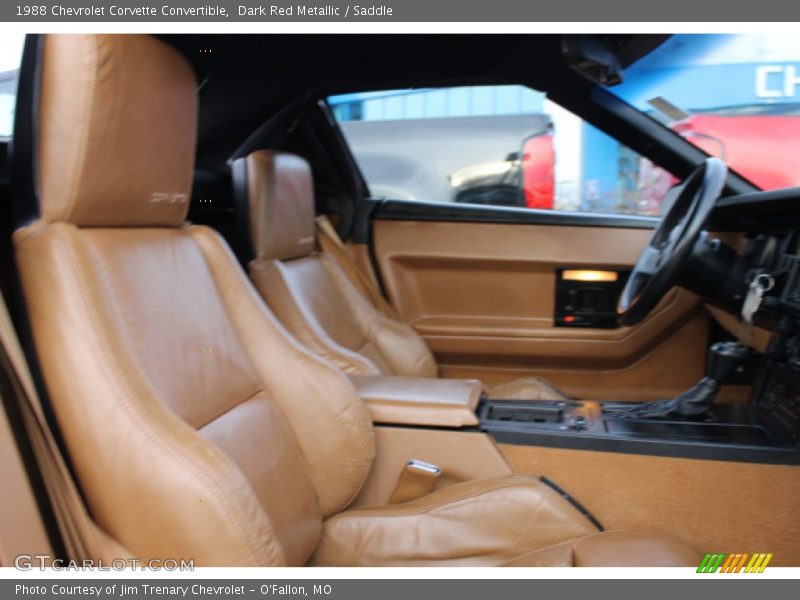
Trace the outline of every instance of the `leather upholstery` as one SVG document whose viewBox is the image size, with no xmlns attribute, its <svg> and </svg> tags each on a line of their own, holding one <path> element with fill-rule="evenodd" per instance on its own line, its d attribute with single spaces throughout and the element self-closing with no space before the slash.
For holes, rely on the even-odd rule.
<svg viewBox="0 0 800 600">
<path fill-rule="evenodd" d="M 387 506 L 362 508 L 344 512 L 326 521 L 320 543 L 312 563 L 319 566 L 414 566 L 433 565 L 440 566 L 499 565 L 528 552 L 568 540 L 596 533 L 595 526 L 578 514 L 569 503 L 536 478 L 528 475 L 511 475 L 506 477 L 465 483 L 443 488 L 415 501 Z M 486 506 L 492 506 L 491 514 L 487 514 Z"/>
<path fill-rule="evenodd" d="M 583 567 L 693 567 L 699 564 L 703 555 L 687 546 L 675 537 L 666 534 L 653 532 L 632 534 L 623 530 L 604 533 L 594 534 L 531 552 L 506 562 L 501 566 L 512 567 L 568 567 L 572 566 Z"/>
<path fill-rule="evenodd" d="M 187 62 L 172 60 L 170 49 L 152 38 L 103 35 L 92 36 L 76 35 L 44 38 L 47 61 L 43 64 L 40 99 L 39 142 L 40 201 L 42 216 L 46 221 L 68 221 L 80 226 L 164 226 L 181 224 L 187 214 L 195 151 L 197 105 L 195 76 Z"/>
<path fill-rule="evenodd" d="M 195 227 L 191 229 L 195 239 L 205 252 L 209 267 L 219 283 L 219 288 L 255 368 L 266 388 L 274 397 L 289 420 L 297 437 L 320 500 L 320 509 L 325 517 L 344 509 L 358 492 L 370 468 L 374 453 L 374 433 L 368 411 L 358 397 L 352 384 L 343 374 L 305 349 L 292 338 L 268 310 L 246 278 L 234 256 L 219 235 L 207 228 Z"/>
<path fill-rule="evenodd" d="M 418 425 L 423 426 L 454 427 L 477 426 L 479 422 L 475 411 L 479 403 L 483 388 L 478 380 L 450 380 L 393 376 L 369 376 L 351 375 L 350 380 L 354 383 L 358 395 L 366 405 L 374 423 Z"/>
<path fill-rule="evenodd" d="M 344 372 L 359 375 L 396 375 L 414 377 L 437 377 L 438 371 L 434 357 L 421 337 L 408 325 L 384 315 L 352 281 L 334 258 L 326 253 L 315 253 L 312 243 L 297 244 L 292 240 L 313 238 L 314 214 L 313 185 L 310 166 L 299 156 L 260 149 L 244 157 L 251 233 L 256 258 L 249 264 L 250 276 L 255 286 L 284 325 L 305 345 L 319 356 L 331 362 Z M 525 378 L 489 391 L 492 397 L 510 399 L 562 399 L 563 394 L 550 385 L 536 378 Z"/>
<path fill-rule="evenodd" d="M 314 217 L 315 211 L 310 167 L 307 162 L 292 154 L 258 151 L 246 157 L 247 186 L 253 192 L 247 195 L 250 212 L 256 217 L 249 220 L 256 258 L 284 260 L 308 255 L 313 251 L 315 238 Z M 256 200 L 262 197 L 281 197 L 283 202 L 266 203 Z"/>
<path fill-rule="evenodd" d="M 29 317 L 45 383 L 83 494 L 96 522 L 137 558 L 191 557 L 197 566 L 303 565 L 313 558 L 316 564 L 499 564 L 542 547 L 556 545 L 591 532 L 588 523 L 559 496 L 530 477 L 518 476 L 454 486 L 413 502 L 386 508 L 345 510 L 359 492 L 373 464 L 375 436 L 368 412 L 345 375 L 297 343 L 264 306 L 219 235 L 207 228 L 181 224 L 176 206 L 142 204 L 142 191 L 161 190 L 162 184 L 189 180 L 192 166 L 181 150 L 194 144 L 195 131 L 178 124 L 196 122 L 195 82 L 184 59 L 156 39 L 141 37 L 56 36 L 46 38 L 42 97 L 71 99 L 82 95 L 89 84 L 92 101 L 81 103 L 81 119 L 44 101 L 41 106 L 49 127 L 39 151 L 54 156 L 75 151 L 74 139 L 89 139 L 79 152 L 113 148 L 114 161 L 98 155 L 105 169 L 99 175 L 78 157 L 71 185 L 59 186 L 67 175 L 52 165 L 41 170 L 42 219 L 16 232 L 14 239 Z M 182 139 L 151 143 L 162 134 L 135 130 L 120 136 L 129 114 L 112 109 L 122 87 L 132 96 L 124 103 L 143 101 L 153 123 L 134 118 L 135 126 L 162 124 Z M 118 70 L 142 78 L 131 88 L 106 83 L 126 78 Z"/>
<path fill-rule="evenodd" d="M 163 303 L 150 273 L 140 273 L 139 287 L 155 291 L 144 308 L 133 303 L 117 304 L 120 294 L 106 278 L 108 266 L 121 267 L 116 261 L 97 263 L 96 248 L 77 227 L 64 222 L 45 226 L 35 225 L 16 233 L 17 256 L 38 355 L 51 400 L 86 502 L 99 525 L 135 555 L 144 559 L 169 555 L 193 557 L 200 565 L 231 565 L 286 564 L 286 555 L 250 481 L 230 456 L 174 412 L 192 405 L 192 396 L 174 398 L 162 383 L 171 366 L 180 361 L 179 374 L 198 375 L 220 354 L 204 353 L 201 349 L 216 346 L 214 332 L 207 329 L 174 337 L 183 345 L 178 356 L 170 356 L 175 348 L 147 345 L 147 353 L 138 352 L 140 332 L 130 328 L 137 316 L 127 311 L 147 309 L 151 317 L 165 323 L 196 301 L 191 292 L 204 293 L 213 282 L 192 286 L 188 295 Z M 172 242 L 195 259 L 204 259 L 180 231 L 170 231 Z M 262 406 L 260 423 L 274 433 L 282 427 L 264 418 L 271 408 Z M 302 470 L 294 474 L 297 486 L 309 487 L 308 476 Z M 181 271 L 158 269 L 156 282 Z M 259 394 L 256 379 L 241 402 Z M 159 357 L 168 361 L 164 370 L 151 371 Z M 208 418 L 213 416 L 200 412 L 188 416 Z M 146 251 L 144 243 L 133 252 Z M 265 481 L 272 476 L 267 465 Z M 214 417 L 225 418 L 221 410 Z M 214 420 L 202 425 L 214 427 Z M 230 536 L 218 535 L 228 529 Z M 179 263 L 180 269 L 193 266 Z"/>
<path fill-rule="evenodd" d="M 262 260 L 256 259 L 250 263 L 250 273 L 253 283 L 279 319 L 304 345 L 345 372 L 364 375 L 390 374 L 416 377 L 436 377 L 437 369 L 432 355 L 420 337 L 407 325 L 387 318 L 374 308 L 346 277 L 339 266 L 326 254 L 316 254 L 291 261 Z"/>
</svg>

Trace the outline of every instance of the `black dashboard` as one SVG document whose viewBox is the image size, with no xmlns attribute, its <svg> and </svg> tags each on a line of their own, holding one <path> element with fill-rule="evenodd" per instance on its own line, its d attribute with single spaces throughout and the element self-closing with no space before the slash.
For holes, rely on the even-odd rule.
<svg viewBox="0 0 800 600">
<path fill-rule="evenodd" d="M 715 231 L 784 231 L 788 228 L 800 226 L 800 188 L 788 188 L 777 190 L 756 192 L 721 198 L 716 204 L 709 223 L 709 228 Z"/>
<path fill-rule="evenodd" d="M 752 399 L 753 406 L 779 437 L 791 446 L 800 447 L 800 187 L 773 191 L 752 193 L 723 198 L 718 201 L 707 226 L 711 230 L 745 232 L 744 245 L 737 250 L 748 268 L 739 271 L 746 271 L 748 280 L 761 276 L 772 287 L 765 292 L 758 310 L 753 316 L 753 322 L 774 331 L 772 341 L 762 361 Z"/>
<path fill-rule="evenodd" d="M 744 247 L 738 249 L 743 259 L 747 261 L 750 271 L 750 278 L 762 273 L 769 276 L 772 288 L 766 293 L 760 310 L 755 316 L 755 320 L 774 327 L 785 316 L 800 317 L 800 187 L 774 191 L 758 192 L 723 198 L 718 201 L 707 225 L 708 229 L 717 232 L 733 231 L 746 233 Z"/>
</svg>

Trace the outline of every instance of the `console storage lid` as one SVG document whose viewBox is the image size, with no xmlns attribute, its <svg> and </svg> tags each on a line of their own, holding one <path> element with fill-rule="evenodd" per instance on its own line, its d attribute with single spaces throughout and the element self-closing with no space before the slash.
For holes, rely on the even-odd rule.
<svg viewBox="0 0 800 600">
<path fill-rule="evenodd" d="M 351 380 L 368 408 L 375 423 L 447 427 L 461 427 L 478 425 L 479 421 L 475 412 L 483 390 L 482 384 L 476 380 L 456 380 L 391 376 L 369 376 L 349 375 Z"/>
</svg>

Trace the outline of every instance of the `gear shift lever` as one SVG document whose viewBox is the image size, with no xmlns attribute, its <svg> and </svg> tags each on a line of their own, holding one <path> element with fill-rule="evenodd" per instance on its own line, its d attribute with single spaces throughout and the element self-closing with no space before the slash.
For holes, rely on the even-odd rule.
<svg viewBox="0 0 800 600">
<path fill-rule="evenodd" d="M 748 355 L 748 348 L 737 342 L 719 342 L 711 346 L 709 353 L 706 374 L 697 384 L 673 399 L 648 402 L 620 409 L 611 409 L 605 412 L 609 415 L 634 418 L 662 418 L 687 417 L 694 418 L 704 416 L 711 407 L 722 384 L 729 375 L 744 362 Z"/>
<path fill-rule="evenodd" d="M 719 384 L 723 383 L 733 371 L 743 364 L 749 353 L 748 349 L 738 342 L 719 342 L 711 346 L 709 353 L 706 373 L 706 377 L 715 381 Z"/>
</svg>

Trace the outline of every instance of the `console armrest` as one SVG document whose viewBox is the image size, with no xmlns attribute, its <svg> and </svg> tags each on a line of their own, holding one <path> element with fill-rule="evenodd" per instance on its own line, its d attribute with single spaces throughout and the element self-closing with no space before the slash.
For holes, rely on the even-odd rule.
<svg viewBox="0 0 800 600">
<path fill-rule="evenodd" d="M 475 411 L 483 390 L 482 384 L 476 380 L 456 380 L 391 376 L 369 376 L 349 375 L 351 380 L 371 413 L 373 421 L 377 423 L 448 427 L 461 427 L 479 424 Z"/>
</svg>

